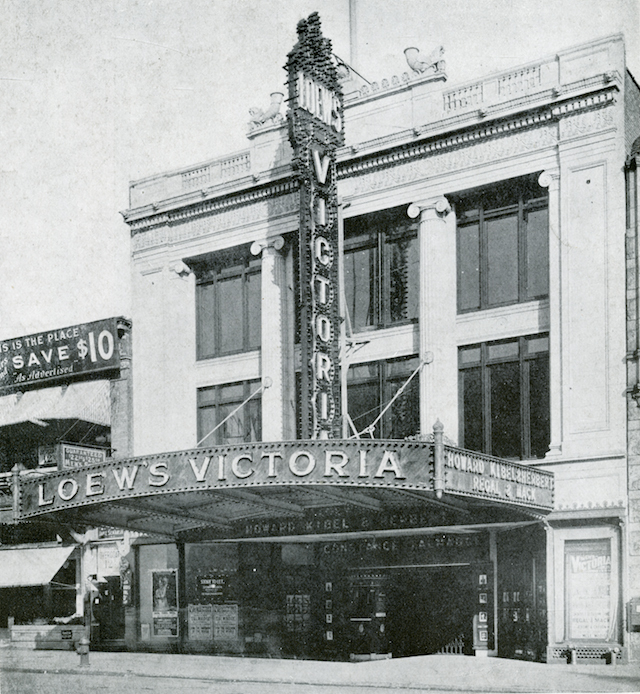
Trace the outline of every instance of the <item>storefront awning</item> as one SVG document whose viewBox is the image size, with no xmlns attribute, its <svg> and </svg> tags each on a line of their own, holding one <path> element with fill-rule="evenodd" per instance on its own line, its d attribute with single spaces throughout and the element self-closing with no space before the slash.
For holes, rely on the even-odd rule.
<svg viewBox="0 0 640 694">
<path fill-rule="evenodd" d="M 47 421 L 56 420 L 81 420 L 104 426 L 110 426 L 110 381 L 102 380 L 100 381 L 91 381 L 12 394 L 0 397 L 0 427 L 31 423 L 35 425 L 44 426 Z"/>
<path fill-rule="evenodd" d="M 9 548 L 0 550 L 0 588 L 21 587 L 46 585 L 51 581 L 75 548 L 74 546 L 54 546 L 50 547 L 26 548 Z"/>
</svg>

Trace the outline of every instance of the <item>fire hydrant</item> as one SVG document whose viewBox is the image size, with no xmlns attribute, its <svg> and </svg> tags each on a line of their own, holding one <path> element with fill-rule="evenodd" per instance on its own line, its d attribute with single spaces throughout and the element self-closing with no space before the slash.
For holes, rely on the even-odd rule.
<svg viewBox="0 0 640 694">
<path fill-rule="evenodd" d="M 80 666 L 89 666 L 89 650 L 90 642 L 89 638 L 85 635 L 77 642 L 76 649 L 77 652 L 80 657 Z"/>
</svg>

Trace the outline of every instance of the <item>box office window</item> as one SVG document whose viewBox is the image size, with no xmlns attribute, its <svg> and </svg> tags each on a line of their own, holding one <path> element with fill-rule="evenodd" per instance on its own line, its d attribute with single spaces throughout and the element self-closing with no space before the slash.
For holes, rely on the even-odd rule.
<svg viewBox="0 0 640 694">
<path fill-rule="evenodd" d="M 260 260 L 243 253 L 219 253 L 209 262 L 196 265 L 197 284 L 196 289 L 197 359 L 205 359 L 231 353 L 254 350 L 260 347 L 261 333 L 261 289 Z"/>
<path fill-rule="evenodd" d="M 533 180 L 525 179 L 507 182 L 488 190 L 458 198 L 455 203 L 457 219 L 457 266 L 458 312 L 467 312 L 532 300 L 548 296 L 549 253 L 548 236 L 548 210 L 547 193 Z"/>
<path fill-rule="evenodd" d="M 466 346 L 459 349 L 460 413 L 461 444 L 466 448 L 505 458 L 543 458 L 549 448 L 549 364 L 547 335 L 536 335 L 509 340 Z"/>
<path fill-rule="evenodd" d="M 419 257 L 417 232 L 418 222 L 407 217 L 406 208 L 402 207 L 344 220 L 344 290 L 350 328 L 354 331 L 386 326 L 406 321 L 417 320 L 419 304 Z"/>
<path fill-rule="evenodd" d="M 364 436 L 369 436 L 367 428 L 371 426 L 394 396 L 405 384 L 420 362 L 417 357 L 403 359 L 366 363 L 348 367 L 347 383 L 348 412 L 356 430 Z M 416 374 L 373 428 L 373 438 L 402 439 L 419 433 L 419 379 Z"/>
<path fill-rule="evenodd" d="M 256 380 L 215 386 L 198 389 L 198 440 L 202 446 L 233 444 L 261 440 L 261 400 L 259 394 L 253 395 L 260 387 L 260 381 Z"/>
</svg>

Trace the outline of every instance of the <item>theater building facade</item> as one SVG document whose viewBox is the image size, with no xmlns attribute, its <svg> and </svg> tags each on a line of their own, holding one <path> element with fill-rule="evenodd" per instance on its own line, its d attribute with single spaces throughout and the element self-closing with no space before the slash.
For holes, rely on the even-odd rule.
<svg viewBox="0 0 640 694">
<path fill-rule="evenodd" d="M 266 110 L 252 109 L 246 151 L 131 183 L 126 221 L 132 230 L 133 457 L 21 482 L 18 516 L 25 519 L 47 514 L 62 521 L 126 528 L 139 534 L 130 549 L 124 640 L 128 648 L 336 659 L 392 657 L 442 652 L 560 661 L 573 651 L 580 661 L 639 658 L 634 599 L 640 597 L 638 523 L 628 485 L 627 414 L 638 421 L 631 385 L 637 357 L 626 341 L 635 314 L 624 312 L 635 286 L 635 221 L 629 221 L 629 154 L 640 131 L 638 86 L 625 68 L 623 37 L 613 36 L 464 84 L 450 86 L 440 52 L 430 61 L 407 48 L 407 73 L 370 83 L 333 56 L 316 14 L 303 21 L 286 67 L 286 95 L 274 93 Z"/>
</svg>

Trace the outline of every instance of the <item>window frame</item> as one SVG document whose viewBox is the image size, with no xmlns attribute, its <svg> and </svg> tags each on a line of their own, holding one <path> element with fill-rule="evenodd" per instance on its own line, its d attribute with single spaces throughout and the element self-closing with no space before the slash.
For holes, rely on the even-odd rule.
<svg viewBox="0 0 640 694">
<path fill-rule="evenodd" d="M 454 199 L 456 214 L 456 266 L 457 288 L 457 314 L 464 314 L 548 298 L 549 294 L 549 246 L 548 191 L 540 187 L 533 178 L 502 183 L 468 195 L 462 195 Z M 500 301 L 492 301 L 490 295 L 491 259 L 489 255 L 489 222 L 507 218 L 516 215 L 517 289 L 517 298 Z M 529 246 L 530 240 L 528 232 L 529 215 L 543 210 L 547 211 L 546 238 L 546 292 L 539 294 L 530 294 L 529 289 L 534 276 L 529 270 Z M 463 302 L 461 273 L 463 269 L 460 265 L 463 244 L 461 231 L 476 224 L 478 225 L 477 273 L 478 306 L 463 307 Z M 502 206 L 497 203 L 501 197 L 511 197 L 515 200 Z"/>
<path fill-rule="evenodd" d="M 202 432 L 201 413 L 206 410 L 212 409 L 216 410 L 226 405 L 237 406 L 246 400 L 256 390 L 261 386 L 260 378 L 250 380 L 219 384 L 197 388 L 197 442 L 206 434 L 205 439 L 197 447 L 205 447 L 237 444 L 239 442 L 224 442 L 221 437 L 221 432 L 225 430 L 221 427 L 214 432 L 215 441 L 206 443 L 206 441 L 212 433 Z M 259 417 L 259 428 L 257 441 L 262 441 L 262 399 L 261 394 L 257 394 L 246 403 L 244 407 L 249 407 L 250 403 L 257 403 L 257 410 Z M 222 398 L 223 390 L 234 386 L 242 386 L 243 393 L 241 399 Z M 246 418 L 247 412 L 243 408 L 238 411 L 243 413 L 243 423 L 244 434 L 242 444 L 253 441 L 248 434 L 251 427 L 251 420 Z M 201 396 L 205 391 L 214 393 L 213 401 L 205 404 L 201 403 Z M 220 422 L 216 421 L 216 427 Z"/>
<path fill-rule="evenodd" d="M 196 361 L 202 361 L 218 357 L 261 349 L 261 339 L 261 257 L 255 258 L 246 250 L 216 254 L 215 258 L 195 265 L 196 283 Z M 220 287 L 222 283 L 239 278 L 241 282 L 242 324 L 242 336 L 241 345 L 235 349 L 221 349 L 223 317 L 232 315 L 221 308 Z M 254 321 L 251 320 L 252 310 L 250 295 L 250 284 L 252 280 L 258 282 L 258 300 L 256 306 L 260 319 L 258 323 L 258 340 L 252 341 L 252 329 Z M 211 337 L 205 340 L 203 333 L 203 325 L 205 309 L 205 301 L 203 295 L 203 288 L 212 288 L 212 306 L 207 306 L 206 313 L 213 314 L 213 328 Z"/>
<path fill-rule="evenodd" d="M 550 388 L 549 363 L 549 333 L 540 333 L 460 346 L 458 350 L 458 379 L 459 427 L 461 446 L 466 449 L 471 447 L 465 439 L 465 390 L 464 373 L 473 370 L 480 370 L 480 380 L 482 452 L 489 455 L 497 455 L 493 450 L 493 418 L 491 385 L 491 368 L 498 365 L 518 363 L 520 450 L 519 457 L 509 456 L 509 459 L 524 460 L 539 460 L 545 458 L 532 455 L 533 430 L 532 432 L 531 367 L 532 362 L 546 362 L 548 380 L 546 397 L 549 406 L 547 418 L 546 438 L 550 443 Z M 517 355 L 491 357 L 489 353 L 492 346 L 517 344 L 518 348 Z M 464 362 L 462 356 L 465 350 L 480 349 L 480 359 L 472 362 Z M 529 343 L 539 339 L 544 339 L 548 342 L 545 350 L 531 351 L 528 347 Z"/>
<path fill-rule="evenodd" d="M 352 326 L 352 332 L 366 331 L 419 322 L 419 252 L 417 257 L 418 269 L 416 276 L 418 295 L 416 315 L 400 319 L 392 319 L 391 275 L 390 266 L 392 254 L 389 246 L 400 240 L 405 240 L 409 243 L 418 241 L 418 220 L 412 220 L 406 214 L 406 206 L 392 208 L 344 219 L 344 231 L 343 254 L 345 258 L 353 253 L 364 250 L 372 251 L 369 262 L 370 274 L 369 290 L 371 323 L 366 325 Z M 346 305 L 346 268 L 344 285 Z M 410 265 L 409 257 L 406 266 Z"/>
<path fill-rule="evenodd" d="M 400 358 L 350 364 L 348 369 L 364 366 L 376 366 L 376 374 L 367 378 L 361 378 L 350 380 L 347 372 L 347 404 L 349 400 L 349 388 L 355 386 L 373 385 L 377 396 L 377 402 L 370 412 L 375 412 L 372 419 L 377 418 L 382 410 L 408 378 L 418 365 L 419 361 L 418 355 L 410 355 Z M 393 411 L 393 405 L 385 414 L 376 426 L 381 435 L 373 435 L 377 439 L 389 439 L 393 432 L 390 421 Z M 414 362 L 406 374 L 395 375 L 391 373 L 392 365 L 400 362 Z M 418 407 L 417 422 L 417 430 L 413 435 L 420 434 L 419 427 L 420 419 L 419 412 L 420 406 L 419 375 L 415 375 L 412 381 L 412 386 L 418 389 L 416 394 Z M 359 433 L 364 429 L 352 422 Z M 393 388 L 393 384 L 398 384 L 397 388 Z"/>
</svg>

